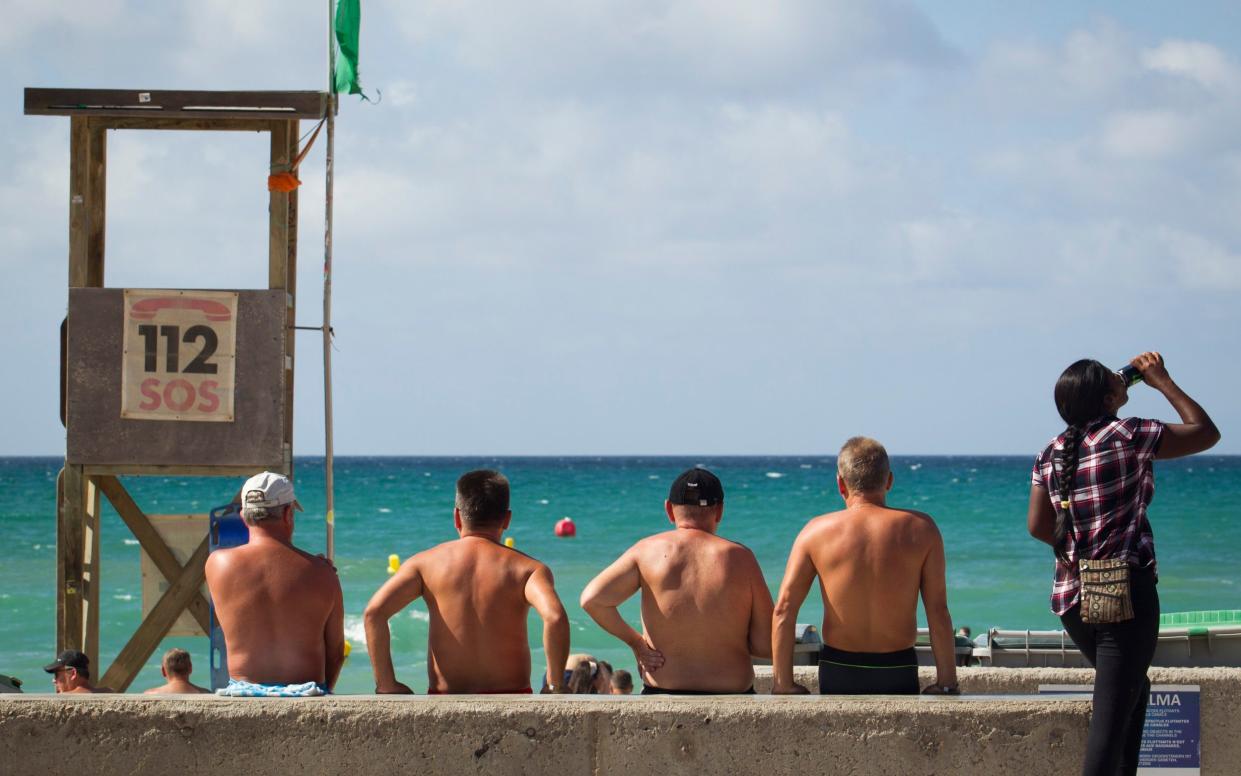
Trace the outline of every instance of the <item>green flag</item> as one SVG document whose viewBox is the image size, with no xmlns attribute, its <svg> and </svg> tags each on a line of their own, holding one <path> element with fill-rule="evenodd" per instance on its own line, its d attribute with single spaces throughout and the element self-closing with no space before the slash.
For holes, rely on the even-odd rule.
<svg viewBox="0 0 1241 776">
<path fill-rule="evenodd" d="M 335 67 L 334 80 L 334 89 L 335 93 L 362 94 L 359 79 L 358 61 L 359 57 L 360 15 L 360 0 L 338 0 L 335 15 L 334 30 L 338 51 Z"/>
</svg>

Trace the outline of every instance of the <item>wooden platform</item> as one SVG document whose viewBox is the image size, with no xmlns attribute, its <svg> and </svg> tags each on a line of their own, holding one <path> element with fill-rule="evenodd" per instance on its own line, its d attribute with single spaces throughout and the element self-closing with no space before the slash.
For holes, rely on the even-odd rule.
<svg viewBox="0 0 1241 776">
<path fill-rule="evenodd" d="M 326 116 L 330 97 L 326 92 L 308 91 L 164 91 L 153 90 L 26 88 L 24 110 L 26 115 L 44 115 L 106 117 L 126 120 L 103 123 L 110 128 L 176 128 L 159 126 L 166 119 L 212 119 L 209 129 L 225 129 L 228 125 L 221 120 L 319 119 Z"/>
</svg>

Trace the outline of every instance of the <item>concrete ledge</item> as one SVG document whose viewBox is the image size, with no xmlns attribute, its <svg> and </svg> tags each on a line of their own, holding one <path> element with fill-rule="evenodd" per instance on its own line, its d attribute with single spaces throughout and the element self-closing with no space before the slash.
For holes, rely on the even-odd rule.
<svg viewBox="0 0 1241 776">
<path fill-rule="evenodd" d="M 770 776 L 827 772 L 908 776 L 955 773 L 1078 773 L 1091 704 L 1084 697 L 1019 697 L 1004 693 L 1033 691 L 1041 683 L 1089 683 L 1090 670 L 973 668 L 960 671 L 965 689 L 986 694 L 958 697 L 690 697 L 509 696 L 409 697 L 340 696 L 321 699 L 229 699 L 210 696 L 88 696 L 0 695 L 0 773 L 6 774 L 249 774 L 355 774 L 372 772 L 542 774 L 690 774 L 731 773 Z M 1202 685 L 1204 774 L 1229 774 L 1241 757 L 1241 669 L 1152 669 L 1156 683 Z"/>
<path fill-rule="evenodd" d="M 1153 684 L 1184 684 L 1200 686 L 1202 725 L 1201 733 L 1202 769 L 1203 774 L 1229 774 L 1241 771 L 1237 765 L 1241 760 L 1241 668 L 1178 668 L 1152 667 L 1147 674 Z M 1035 694 L 1040 684 L 1093 684 L 1094 669 L 1062 668 L 1027 668 L 963 667 L 957 669 L 960 686 L 965 694 Z M 795 666 L 795 679 L 814 693 L 818 692 L 816 667 Z M 771 692 L 771 667 L 756 667 L 756 690 L 761 693 Z M 934 668 L 921 668 L 919 676 L 924 687 L 935 680 Z"/>
<path fill-rule="evenodd" d="M 767 776 L 829 772 L 909 776 L 969 772 L 1009 773 L 1036 762 L 1048 772 L 1075 772 L 1079 766 L 1090 703 L 1080 699 L 817 698 L 729 697 L 612 698 L 608 697 L 338 697 L 322 699 L 229 699 L 210 697 L 79 696 L 68 698 L 10 695 L 0 699 L 0 769 L 6 774 L 295 774 L 397 772 L 424 774 L 692 774 L 731 773 Z"/>
</svg>

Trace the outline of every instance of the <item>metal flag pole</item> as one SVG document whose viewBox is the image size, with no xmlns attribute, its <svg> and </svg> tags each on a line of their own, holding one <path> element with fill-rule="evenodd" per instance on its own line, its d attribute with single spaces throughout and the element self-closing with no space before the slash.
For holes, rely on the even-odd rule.
<svg viewBox="0 0 1241 776">
<path fill-rule="evenodd" d="M 334 119 L 336 111 L 337 99 L 335 86 L 336 44 L 334 29 L 334 0 L 327 0 L 328 18 L 328 82 L 325 198 L 323 323 L 322 321 L 324 373 L 326 530 L 326 557 L 331 561 L 334 557 L 334 471 L 332 383 L 331 378 L 331 354 L 332 342 L 331 313 L 333 230 Z"/>
</svg>

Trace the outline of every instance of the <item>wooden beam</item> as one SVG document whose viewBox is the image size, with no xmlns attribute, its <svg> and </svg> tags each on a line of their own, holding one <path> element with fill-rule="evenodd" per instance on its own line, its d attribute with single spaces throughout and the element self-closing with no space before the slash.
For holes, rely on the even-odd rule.
<svg viewBox="0 0 1241 776">
<path fill-rule="evenodd" d="M 82 601 L 84 613 L 83 618 L 83 650 L 90 658 L 94 666 L 98 667 L 101 582 L 100 523 L 100 511 L 101 503 L 99 490 L 89 478 L 83 477 L 85 488 L 83 503 L 83 552 L 83 584 Z"/>
<path fill-rule="evenodd" d="M 296 323 L 298 230 L 299 210 L 298 189 L 294 189 L 289 195 L 286 230 L 287 237 L 286 280 L 287 299 L 285 337 L 284 408 L 283 428 L 284 432 L 284 474 L 293 477 L 293 462 L 292 458 L 294 426 L 293 421 L 294 400 L 295 354 L 296 337 L 294 327 Z M 287 121 L 288 153 L 291 159 L 298 155 L 299 121 Z"/>
<path fill-rule="evenodd" d="M 157 464 L 86 464 L 84 468 L 86 475 L 92 477 L 108 475 L 118 476 L 135 475 L 184 476 L 248 477 L 266 468 L 273 470 L 279 467 L 279 462 L 274 461 L 267 464 L 237 465 L 179 465 Z"/>
<path fill-rule="evenodd" d="M 209 551 L 208 536 L 204 538 L 184 568 L 155 605 L 100 680 L 99 684 L 122 693 L 128 687 L 182 612 L 199 594 L 199 590 L 205 578 L 205 564 Z"/>
<path fill-rule="evenodd" d="M 181 565 L 147 517 L 133 500 L 119 480 L 111 476 L 97 476 L 92 479 L 99 489 L 104 494 L 160 571 L 171 584 L 183 576 L 185 567 Z M 200 593 L 188 600 L 188 609 L 204 632 L 210 633 L 210 610 L 208 601 Z"/>
<path fill-rule="evenodd" d="M 267 118 L 195 118 L 152 116 L 91 116 L 92 122 L 97 122 L 108 129 L 125 130 L 239 131 L 258 132 L 270 132 L 271 121 Z"/>
<path fill-rule="evenodd" d="M 268 288 L 288 290 L 288 270 L 289 236 L 288 229 L 290 193 L 278 191 L 269 191 L 269 275 Z M 295 154 L 290 152 L 289 122 L 273 121 L 270 125 L 270 173 L 289 172 Z"/>
<path fill-rule="evenodd" d="M 83 517 L 85 489 L 81 466 L 66 465 L 62 471 L 61 496 L 59 507 L 57 538 L 57 609 L 60 616 L 57 625 L 57 652 L 69 649 L 81 650 L 85 647 L 83 609 L 84 521 Z"/>
<path fill-rule="evenodd" d="M 87 212 L 85 240 L 86 285 L 92 287 L 104 287 L 106 207 L 106 129 L 95 119 L 88 119 L 87 137 L 88 149 L 86 192 L 86 208 Z"/>
<path fill-rule="evenodd" d="M 70 216 L 69 237 L 69 287 L 85 287 L 89 285 L 88 243 L 90 182 L 90 142 L 88 120 L 84 117 L 75 117 L 71 119 L 70 136 L 70 194 L 69 212 Z"/>
<path fill-rule="evenodd" d="M 58 472 L 56 484 L 56 514 L 57 518 L 56 529 L 57 536 L 56 545 L 56 556 L 57 560 L 55 590 L 56 602 L 55 637 L 55 649 L 57 654 L 65 648 L 66 638 L 67 595 L 65 583 L 67 566 L 64 549 L 65 535 L 65 467 Z"/>
<path fill-rule="evenodd" d="M 26 115 L 109 116 L 158 115 L 212 118 L 297 118 L 318 119 L 325 116 L 328 103 L 326 92 L 308 91 L 206 91 L 115 89 L 63 89 L 25 88 L 25 111 Z"/>
</svg>

